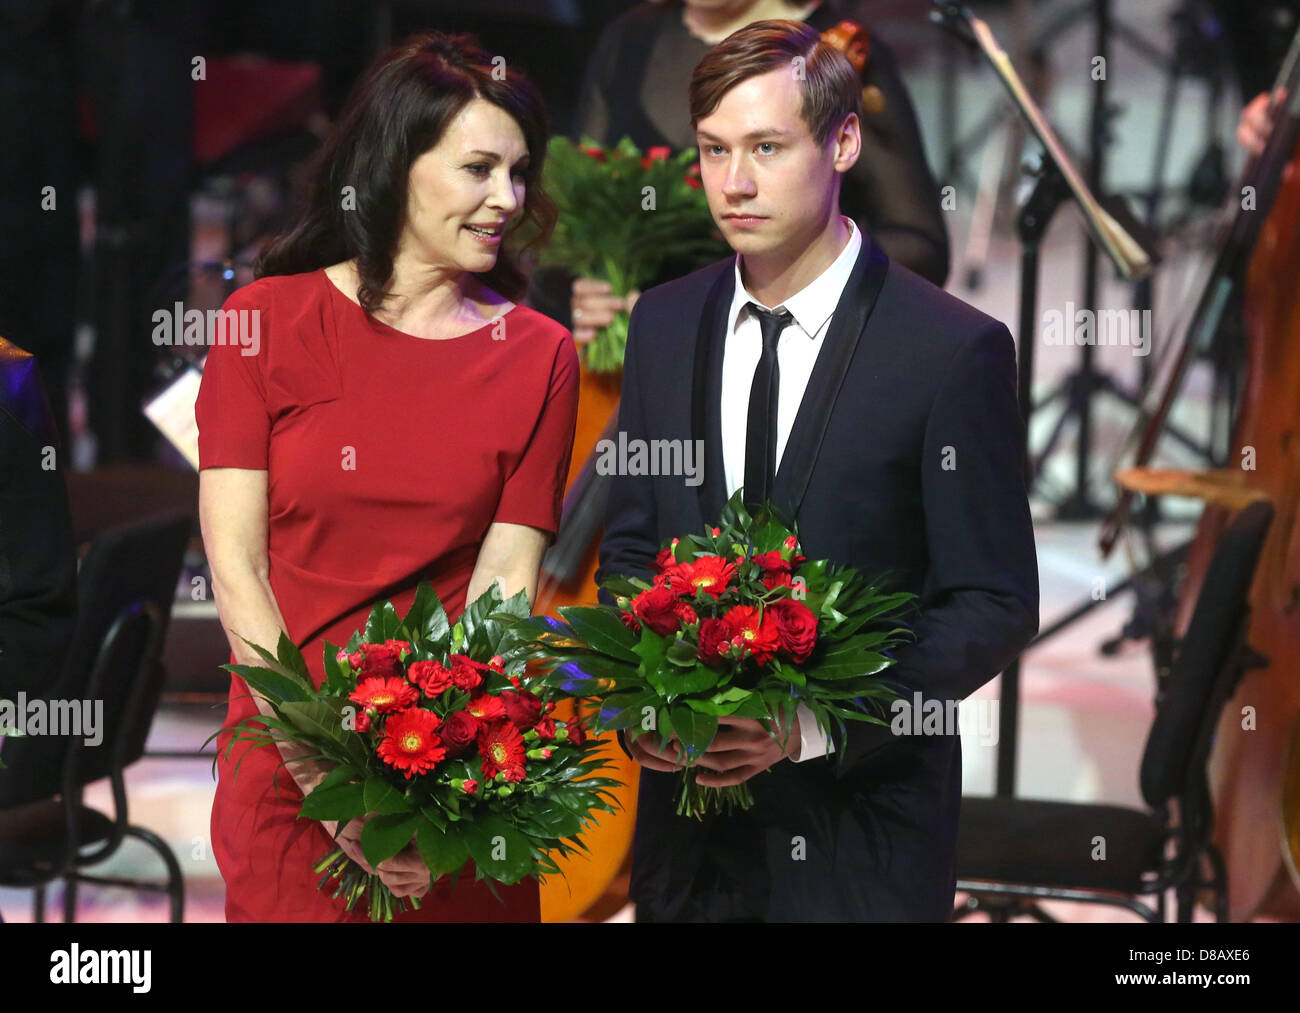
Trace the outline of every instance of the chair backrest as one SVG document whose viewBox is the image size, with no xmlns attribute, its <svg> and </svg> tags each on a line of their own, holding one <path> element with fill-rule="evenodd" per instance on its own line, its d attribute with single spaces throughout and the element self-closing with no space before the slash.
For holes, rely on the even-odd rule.
<svg viewBox="0 0 1300 1013">
<path fill-rule="evenodd" d="M 1260 554 L 1275 511 L 1269 501 L 1258 501 L 1242 509 L 1223 533 L 1208 566 L 1194 609 L 1167 681 L 1167 691 L 1159 706 L 1144 749 L 1140 778 L 1143 798 L 1155 809 L 1183 791 L 1193 777 L 1203 777 L 1211 735 L 1232 689 L 1227 662 L 1242 641 L 1249 611 L 1248 600 Z"/>
<path fill-rule="evenodd" d="M 68 782 L 80 786 L 110 775 L 140 758 L 162 691 L 164 675 L 159 658 L 193 521 L 190 515 L 171 514 L 106 530 L 94 538 L 78 572 L 78 616 L 62 674 L 46 698 L 57 701 L 88 701 L 92 707 L 102 706 L 96 745 L 84 744 L 84 736 L 28 735 L 5 739 L 1 755 L 7 768 L 0 770 L 0 808 L 60 795 Z"/>
</svg>

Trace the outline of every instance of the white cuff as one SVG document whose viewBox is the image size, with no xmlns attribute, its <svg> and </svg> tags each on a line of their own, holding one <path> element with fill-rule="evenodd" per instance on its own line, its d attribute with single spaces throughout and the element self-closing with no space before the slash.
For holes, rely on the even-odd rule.
<svg viewBox="0 0 1300 1013">
<path fill-rule="evenodd" d="M 805 705 L 799 704 L 797 711 L 799 721 L 801 745 L 798 755 L 792 758 L 793 762 L 802 762 L 808 759 L 825 756 L 835 751 L 834 743 L 820 729 L 812 712 Z"/>
</svg>

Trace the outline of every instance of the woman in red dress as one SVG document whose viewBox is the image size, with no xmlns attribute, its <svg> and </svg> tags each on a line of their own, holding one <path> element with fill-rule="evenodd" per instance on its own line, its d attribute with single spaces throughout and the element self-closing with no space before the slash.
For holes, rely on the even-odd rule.
<svg viewBox="0 0 1300 1013">
<path fill-rule="evenodd" d="M 555 214 L 538 185 L 546 141 L 545 113 L 536 91 L 512 69 L 502 76 L 471 38 L 434 35 L 418 37 L 380 58 L 350 100 L 316 164 L 312 201 L 303 222 L 269 247 L 257 264 L 257 280 L 229 297 L 226 329 L 209 351 L 196 408 L 200 457 L 200 517 L 219 613 L 237 663 L 257 663 L 242 639 L 273 647 L 282 629 L 301 648 L 316 684 L 323 680 L 323 642 L 343 643 L 381 597 L 405 612 L 420 582 L 429 581 L 452 616 L 501 577 L 507 596 L 523 588 L 534 596 L 542 554 L 556 531 L 576 420 L 579 364 L 571 336 L 561 325 L 512 300 L 523 292 L 525 277 L 500 243 L 522 221 L 544 242 Z M 314 863 L 334 847 L 335 824 L 297 818 L 302 799 L 328 770 L 291 746 L 251 748 L 223 734 L 211 828 L 230 921 L 367 921 L 361 904 L 351 913 L 318 886 Z M 504 905 L 467 875 L 450 893 L 444 879 L 433 885 L 414 844 L 376 869 L 397 895 L 422 897 L 421 909 L 398 916 L 401 921 L 538 921 L 538 890 L 533 880 L 499 889 Z M 238 677 L 232 677 L 226 727 L 267 710 Z M 358 820 L 339 833 L 338 844 L 363 864 Z"/>
</svg>

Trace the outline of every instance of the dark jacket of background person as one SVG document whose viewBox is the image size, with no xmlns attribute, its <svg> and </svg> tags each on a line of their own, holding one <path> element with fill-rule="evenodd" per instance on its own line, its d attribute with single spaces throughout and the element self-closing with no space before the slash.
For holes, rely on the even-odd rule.
<svg viewBox="0 0 1300 1013">
<path fill-rule="evenodd" d="M 55 433 L 51 412 L 33 356 L 0 337 L 0 698 L 14 699 L 20 690 L 33 697 L 47 690 L 57 679 L 72 630 L 76 604 L 76 552 L 64 475 L 67 464 Z"/>
<path fill-rule="evenodd" d="M 711 46 L 694 36 L 683 26 L 679 4 L 644 3 L 631 8 L 605 28 L 587 65 L 573 129 L 575 139 L 587 136 L 603 145 L 613 145 L 626 135 L 642 150 L 664 144 L 676 151 L 697 145 L 690 123 L 688 94 L 691 71 Z M 892 52 L 876 33 L 870 33 L 870 57 L 863 73 L 863 85 L 878 87 L 886 100 L 881 114 L 863 114 L 861 157 L 842 179 L 840 206 L 892 259 L 942 287 L 949 271 L 949 244 L 936 182 L 928 165 L 913 108 Z M 544 312 L 569 325 L 569 289 L 572 278 L 552 269 L 538 273 L 533 303 Z M 864 3 L 824 3 L 803 20 L 821 33 L 847 19 L 871 30 L 870 5 Z M 669 266 L 658 282 L 688 273 Z"/>
</svg>

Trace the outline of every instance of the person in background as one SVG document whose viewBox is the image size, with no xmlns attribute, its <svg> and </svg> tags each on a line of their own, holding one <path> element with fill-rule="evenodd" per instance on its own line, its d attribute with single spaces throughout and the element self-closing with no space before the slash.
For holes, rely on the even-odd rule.
<svg viewBox="0 0 1300 1013">
<path fill-rule="evenodd" d="M 800 20 L 822 33 L 847 19 L 870 30 L 872 4 L 862 2 L 770 0 L 670 0 L 638 4 L 606 27 L 587 66 L 576 117 L 575 134 L 610 146 L 626 135 L 643 150 L 663 144 L 677 150 L 696 145 L 688 114 L 687 94 L 692 71 L 712 46 L 747 25 L 770 17 Z M 841 208 L 894 259 L 941 287 L 949 270 L 949 245 L 937 185 L 927 163 L 916 118 L 892 53 L 874 31 L 861 81 L 883 96 L 883 108 L 864 117 L 862 155 L 843 181 Z M 575 342 L 586 343 L 622 309 L 631 309 L 638 293 L 615 297 L 602 279 L 574 278 L 569 305 L 561 307 L 555 299 L 538 306 L 560 319 L 569 309 Z M 683 273 L 668 266 L 661 281 Z M 559 283 L 548 279 L 548 290 Z"/>
<path fill-rule="evenodd" d="M 68 498 L 62 469 L 65 465 L 51 409 L 34 356 L 0 336 L 0 699 L 15 699 L 19 691 L 31 696 L 41 694 L 57 681 L 75 620 L 77 559 Z"/>
</svg>

